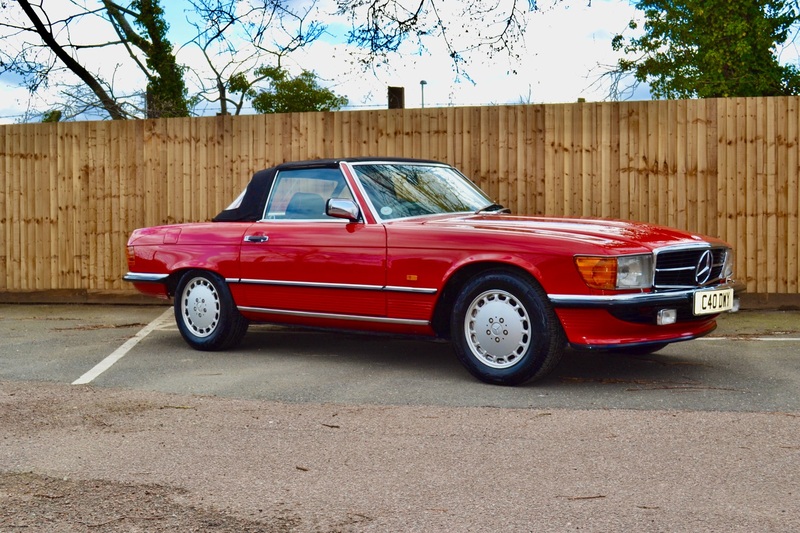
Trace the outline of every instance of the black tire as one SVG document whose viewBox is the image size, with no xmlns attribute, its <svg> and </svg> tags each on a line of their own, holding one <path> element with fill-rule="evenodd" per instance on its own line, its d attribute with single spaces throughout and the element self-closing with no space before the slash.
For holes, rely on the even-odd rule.
<svg viewBox="0 0 800 533">
<path fill-rule="evenodd" d="M 614 349 L 613 352 L 628 356 L 637 357 L 649 355 L 658 351 L 665 347 L 670 343 L 655 343 L 651 344 L 641 345 L 636 346 L 619 348 Z"/>
<path fill-rule="evenodd" d="M 178 284 L 174 300 L 174 312 L 178 328 L 185 341 L 194 349 L 206 351 L 215 351 L 229 349 L 239 344 L 248 329 L 249 323 L 239 312 L 234 303 L 230 291 L 222 278 L 213 272 L 195 270 L 184 273 Z"/>
<path fill-rule="evenodd" d="M 487 383 L 503 385 L 515 385 L 542 378 L 551 372 L 559 363 L 566 344 L 564 334 L 559 321 L 548 301 L 545 293 L 535 280 L 503 270 L 495 270 L 476 276 L 463 287 L 457 299 L 451 319 L 452 344 L 459 360 L 473 376 Z"/>
</svg>

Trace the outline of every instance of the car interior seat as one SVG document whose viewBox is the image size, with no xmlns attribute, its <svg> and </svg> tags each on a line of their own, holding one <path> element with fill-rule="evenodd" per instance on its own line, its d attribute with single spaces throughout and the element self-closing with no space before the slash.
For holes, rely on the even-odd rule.
<svg viewBox="0 0 800 533">
<path fill-rule="evenodd" d="M 295 219 L 320 219 L 326 217 L 325 212 L 326 203 L 321 195 L 314 193 L 297 192 L 292 196 L 286 208 L 285 213 L 286 218 Z"/>
</svg>

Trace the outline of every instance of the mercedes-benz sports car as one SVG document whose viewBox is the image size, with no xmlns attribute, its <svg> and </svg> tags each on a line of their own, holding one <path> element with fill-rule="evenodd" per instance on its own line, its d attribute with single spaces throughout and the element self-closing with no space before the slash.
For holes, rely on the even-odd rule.
<svg viewBox="0 0 800 533">
<path fill-rule="evenodd" d="M 547 375 L 557 364 L 567 344 L 579 349 L 611 349 L 635 353 L 651 353 L 670 343 L 700 337 L 714 330 L 719 313 L 738 310 L 739 285 L 733 282 L 733 249 L 718 239 L 648 224 L 614 220 L 516 216 L 490 199 L 453 167 L 434 161 L 385 158 L 354 158 L 287 163 L 255 173 L 243 194 L 210 222 L 160 226 L 134 230 L 127 245 L 128 280 L 142 293 L 173 299 L 177 326 L 188 345 L 200 350 L 226 350 L 240 343 L 251 321 L 433 337 L 449 339 L 459 360 L 478 380 L 511 386 Z"/>
</svg>

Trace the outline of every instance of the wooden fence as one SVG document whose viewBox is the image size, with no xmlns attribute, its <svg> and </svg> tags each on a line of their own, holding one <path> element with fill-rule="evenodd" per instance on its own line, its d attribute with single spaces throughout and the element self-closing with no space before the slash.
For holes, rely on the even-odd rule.
<svg viewBox="0 0 800 533">
<path fill-rule="evenodd" d="M 798 294 L 799 235 L 798 196 L 800 98 L 763 98 L 414 109 L 105 122 L 88 122 L 0 126 L 0 292 L 72 290 L 127 293 L 132 289 L 120 280 L 126 271 L 125 243 L 130 230 L 147 225 L 209 219 L 227 205 L 245 185 L 253 171 L 287 160 L 366 155 L 432 158 L 454 164 L 496 200 L 518 213 L 626 218 L 663 224 L 725 238 L 737 248 L 737 277 L 747 282 L 748 293 Z"/>
</svg>

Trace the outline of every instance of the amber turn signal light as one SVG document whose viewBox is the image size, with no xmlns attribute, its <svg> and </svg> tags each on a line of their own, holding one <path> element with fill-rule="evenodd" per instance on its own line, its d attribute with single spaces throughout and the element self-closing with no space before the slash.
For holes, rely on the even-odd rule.
<svg viewBox="0 0 800 533">
<path fill-rule="evenodd" d="M 135 248 L 132 246 L 128 246 L 127 245 L 126 250 L 127 261 L 129 269 L 133 269 L 135 265 Z"/>
<path fill-rule="evenodd" d="M 584 281 L 589 287 L 597 289 L 612 290 L 616 289 L 617 275 L 617 259 L 613 257 L 576 256 L 575 261 L 576 265 L 581 276 Z"/>
</svg>

